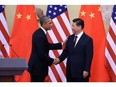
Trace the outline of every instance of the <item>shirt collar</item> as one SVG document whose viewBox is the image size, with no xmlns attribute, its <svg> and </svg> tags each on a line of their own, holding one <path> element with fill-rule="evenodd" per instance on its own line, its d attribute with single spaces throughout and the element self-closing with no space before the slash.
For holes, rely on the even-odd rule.
<svg viewBox="0 0 116 87">
<path fill-rule="evenodd" d="M 39 27 L 44 31 L 45 35 L 47 33 L 45 29 L 43 27 Z"/>
<path fill-rule="evenodd" d="M 76 36 L 79 38 L 81 37 L 84 32 L 83 31 L 81 32 Z"/>
</svg>

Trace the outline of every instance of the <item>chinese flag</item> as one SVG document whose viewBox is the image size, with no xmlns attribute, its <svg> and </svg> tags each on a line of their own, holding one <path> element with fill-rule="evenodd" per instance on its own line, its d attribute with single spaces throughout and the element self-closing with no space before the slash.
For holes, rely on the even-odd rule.
<svg viewBox="0 0 116 87">
<path fill-rule="evenodd" d="M 94 45 L 94 54 L 91 67 L 91 74 L 90 81 L 95 82 L 102 82 L 109 81 L 109 76 L 106 70 L 104 65 L 105 59 L 105 54 L 104 56 L 105 52 L 106 37 L 105 33 L 104 26 L 102 18 L 101 9 L 100 11 L 100 6 L 98 5 L 82 5 L 81 8 L 79 17 L 83 19 L 85 22 L 85 26 L 84 30 L 86 34 L 87 34 L 91 37 L 92 37 Z"/>
<path fill-rule="evenodd" d="M 13 26 L 12 31 L 10 42 L 11 46 L 10 48 L 13 48 L 10 50 L 10 54 L 11 58 L 17 58 L 15 57 L 21 58 L 25 58 L 27 63 L 28 63 L 29 58 L 30 56 L 32 45 L 32 35 L 34 31 L 38 28 L 38 23 L 37 21 L 35 9 L 33 5 L 18 5 L 16 9 L 16 13 L 15 15 L 14 22 Z M 20 76 L 16 76 L 15 80 L 21 82 L 25 82 L 30 81 L 30 77 L 29 73 L 25 70 L 23 74 Z"/>
</svg>

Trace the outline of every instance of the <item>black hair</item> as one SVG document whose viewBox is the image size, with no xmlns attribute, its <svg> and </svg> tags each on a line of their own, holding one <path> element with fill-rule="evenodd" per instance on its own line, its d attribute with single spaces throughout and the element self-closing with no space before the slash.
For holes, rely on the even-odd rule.
<svg viewBox="0 0 116 87">
<path fill-rule="evenodd" d="M 43 15 L 45 16 L 42 16 L 39 20 L 41 27 L 43 24 L 44 23 L 49 19 L 50 19 L 50 17 Z"/>
<path fill-rule="evenodd" d="M 83 30 L 84 26 L 84 21 L 80 18 L 76 18 L 72 20 L 74 21 L 72 22 L 76 23 L 77 26 L 80 26 L 80 24 Z"/>
</svg>

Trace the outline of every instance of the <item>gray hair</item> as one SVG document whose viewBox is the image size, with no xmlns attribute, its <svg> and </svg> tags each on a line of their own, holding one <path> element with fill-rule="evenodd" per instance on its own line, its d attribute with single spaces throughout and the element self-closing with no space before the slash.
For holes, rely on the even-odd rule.
<svg viewBox="0 0 116 87">
<path fill-rule="evenodd" d="M 40 8 L 36 8 L 36 12 L 39 19 L 40 18 L 43 16 L 44 16 L 43 10 Z"/>
<path fill-rule="evenodd" d="M 43 15 L 45 16 L 42 16 L 39 20 L 41 27 L 43 24 L 44 23 L 49 19 L 50 19 L 50 17 Z"/>
</svg>

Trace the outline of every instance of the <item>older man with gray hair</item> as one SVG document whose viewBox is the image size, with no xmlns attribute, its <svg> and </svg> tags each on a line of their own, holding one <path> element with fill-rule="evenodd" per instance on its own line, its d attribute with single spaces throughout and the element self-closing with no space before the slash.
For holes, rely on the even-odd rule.
<svg viewBox="0 0 116 87">
<path fill-rule="evenodd" d="M 36 12 L 38 19 L 38 20 L 43 16 L 44 16 L 43 10 L 40 8 L 36 8 Z"/>
</svg>

